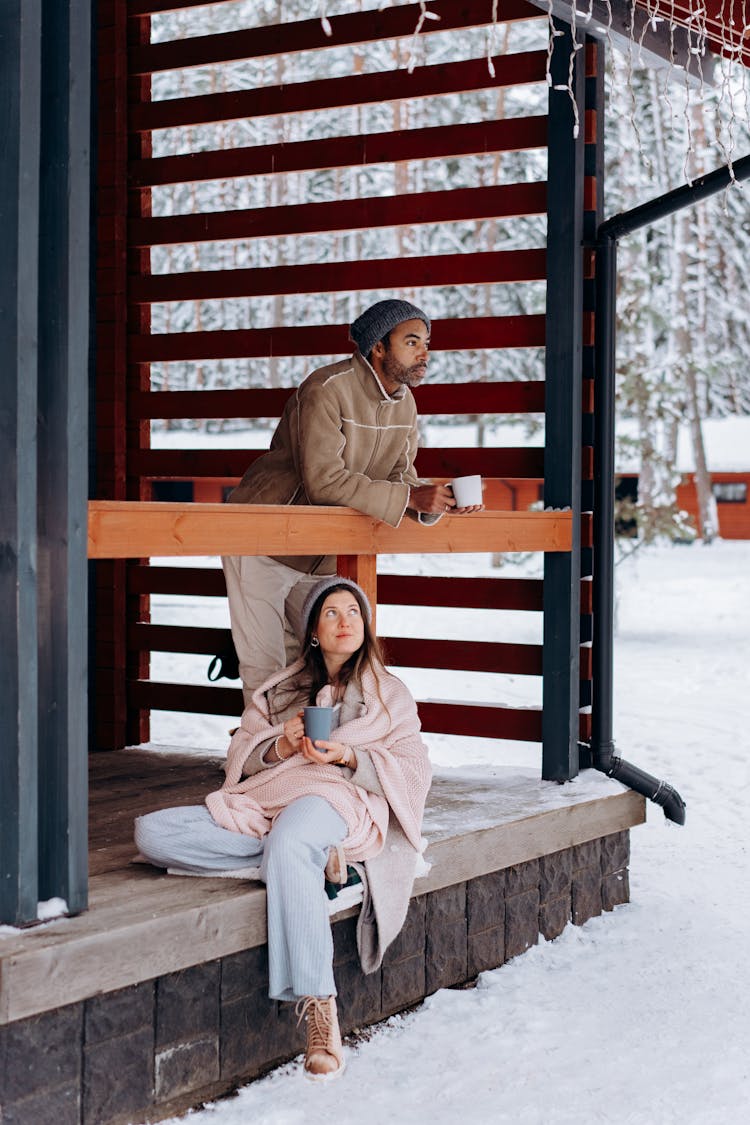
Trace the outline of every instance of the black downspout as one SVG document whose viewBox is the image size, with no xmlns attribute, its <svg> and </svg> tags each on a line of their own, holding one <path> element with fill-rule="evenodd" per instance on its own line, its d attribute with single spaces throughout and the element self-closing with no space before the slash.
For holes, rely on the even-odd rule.
<svg viewBox="0 0 750 1125">
<path fill-rule="evenodd" d="M 663 808 L 666 818 L 684 825 L 686 806 L 679 793 L 668 783 L 661 781 L 615 754 L 613 728 L 614 541 L 615 416 L 617 239 L 728 187 L 733 178 L 739 182 L 750 177 L 750 155 L 734 163 L 733 168 L 724 167 L 629 211 L 614 216 L 598 227 L 596 248 L 596 284 L 594 470 L 593 677 L 591 765 L 652 800 Z"/>
</svg>

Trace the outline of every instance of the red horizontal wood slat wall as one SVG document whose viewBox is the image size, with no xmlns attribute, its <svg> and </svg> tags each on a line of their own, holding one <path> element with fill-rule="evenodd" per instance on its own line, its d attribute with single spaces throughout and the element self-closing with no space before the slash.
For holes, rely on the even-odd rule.
<svg viewBox="0 0 750 1125">
<path fill-rule="evenodd" d="M 403 293 L 426 287 L 544 282 L 547 256 L 537 245 L 532 248 L 383 258 L 354 261 L 150 274 L 145 253 L 143 270 L 130 275 L 127 295 L 133 324 L 152 304 L 293 295 L 372 291 Z M 545 213 L 547 186 L 542 182 L 488 186 L 477 186 L 249 209 L 152 217 L 132 210 L 127 235 L 130 250 L 177 245 L 536 216 Z M 128 171 L 130 189 L 252 176 L 543 149 L 547 142 L 547 117 L 534 116 L 308 140 L 131 160 Z M 510 87 L 545 81 L 546 51 L 526 51 L 516 54 L 407 68 L 157 101 L 130 101 L 128 131 L 145 137 L 159 129 Z M 156 43 L 132 42 L 129 58 L 130 76 L 412 35 L 423 6 L 415 4 L 330 18 L 335 34 L 326 38 L 319 19 Z M 347 354 L 351 348 L 346 324 L 163 333 L 131 332 L 128 338 L 129 363 L 140 364 Z M 542 611 L 542 583 L 526 579 L 449 579 L 383 575 L 378 581 L 381 602 Z M 294 387 L 219 391 L 132 392 L 126 401 L 130 427 L 157 418 L 277 418 Z M 391 639 L 392 660 L 405 666 L 468 669 L 525 675 L 541 674 L 541 647 L 498 642 Z M 545 407 L 543 382 L 486 382 L 429 385 L 416 392 L 420 416 L 542 413 Z M 535 741 L 541 739 L 541 715 L 538 709 L 432 701 L 419 704 L 425 730 Z M 545 344 L 545 315 L 505 316 L 438 320 L 433 333 L 434 351 L 540 348 Z M 418 472 L 438 478 L 476 471 L 493 478 L 539 480 L 543 474 L 543 448 L 423 448 L 418 457 Z M 135 450 L 128 461 L 128 473 L 140 479 L 238 478 L 260 450 Z M 152 682 L 131 677 L 127 690 L 129 708 L 195 711 L 236 716 L 243 707 L 240 689 Z M 224 575 L 217 569 L 133 566 L 128 577 L 128 593 L 134 601 L 152 592 L 224 597 Z M 210 654 L 220 649 L 226 629 L 162 626 L 131 619 L 127 643 L 133 656 L 152 651 Z M 493 7 L 485 0 L 432 0 L 431 9 L 442 19 L 424 24 L 422 33 L 490 24 Z M 128 15 L 194 8 L 194 0 L 129 0 Z M 538 10 L 520 0 L 507 0 L 499 18 L 504 22 L 540 17 Z"/>
</svg>

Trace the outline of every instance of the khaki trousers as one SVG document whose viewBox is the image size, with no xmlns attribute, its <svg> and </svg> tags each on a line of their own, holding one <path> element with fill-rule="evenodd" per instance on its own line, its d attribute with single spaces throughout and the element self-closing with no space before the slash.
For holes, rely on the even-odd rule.
<svg viewBox="0 0 750 1125">
<path fill-rule="evenodd" d="M 232 635 L 238 656 L 245 706 L 251 703 L 253 693 L 269 676 L 293 662 L 299 656 L 300 644 L 298 637 L 302 607 L 309 591 L 325 576 L 319 574 L 311 575 L 293 569 L 271 558 L 262 556 L 225 556 L 222 560 L 226 583 Z"/>
</svg>

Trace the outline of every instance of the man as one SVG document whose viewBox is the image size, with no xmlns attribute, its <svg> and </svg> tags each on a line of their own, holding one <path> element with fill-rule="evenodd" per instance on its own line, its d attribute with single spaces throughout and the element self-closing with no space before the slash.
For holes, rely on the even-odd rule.
<svg viewBox="0 0 750 1125">
<path fill-rule="evenodd" d="M 476 508 L 458 509 L 449 486 L 420 482 L 413 469 L 418 443 L 416 406 L 410 388 L 419 386 L 427 374 L 431 319 L 417 307 L 403 300 L 387 299 L 368 307 L 350 326 L 350 336 L 357 349 L 350 358 L 316 370 L 306 378 L 287 403 L 267 453 L 253 463 L 229 498 L 233 503 L 336 505 L 351 507 L 397 527 L 407 509 L 422 521 L 432 523 L 446 510 L 472 511 Z M 294 660 L 298 653 L 297 629 L 301 608 L 311 587 L 324 575 L 335 573 L 335 556 L 269 558 L 239 555 L 223 558 L 232 630 L 247 705 L 255 689 L 273 672 Z"/>
</svg>

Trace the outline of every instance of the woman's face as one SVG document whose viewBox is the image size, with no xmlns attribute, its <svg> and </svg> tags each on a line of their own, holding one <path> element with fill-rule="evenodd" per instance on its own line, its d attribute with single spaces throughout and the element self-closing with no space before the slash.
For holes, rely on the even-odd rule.
<svg viewBox="0 0 750 1125">
<path fill-rule="evenodd" d="M 330 594 L 323 603 L 314 633 L 318 638 L 323 656 L 342 658 L 342 663 L 360 648 L 364 639 L 364 624 L 359 604 L 354 594 L 347 590 L 337 590 Z"/>
</svg>

